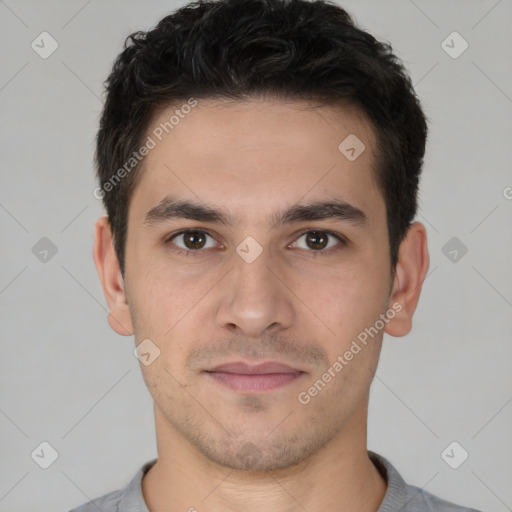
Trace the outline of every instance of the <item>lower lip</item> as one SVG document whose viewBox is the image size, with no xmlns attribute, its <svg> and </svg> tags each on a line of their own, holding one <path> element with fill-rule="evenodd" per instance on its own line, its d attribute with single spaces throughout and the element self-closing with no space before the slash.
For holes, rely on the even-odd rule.
<svg viewBox="0 0 512 512">
<path fill-rule="evenodd" d="M 207 372 L 211 377 L 230 388 L 239 391 L 266 391 L 278 388 L 287 384 L 298 378 L 304 372 L 286 373 L 262 374 L 239 374 L 223 372 Z"/>
</svg>

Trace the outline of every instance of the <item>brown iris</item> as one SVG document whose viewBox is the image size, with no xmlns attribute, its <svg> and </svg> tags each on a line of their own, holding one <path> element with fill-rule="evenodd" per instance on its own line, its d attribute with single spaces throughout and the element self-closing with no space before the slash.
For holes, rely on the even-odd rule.
<svg viewBox="0 0 512 512">
<path fill-rule="evenodd" d="M 206 239 L 206 234 L 199 231 L 190 231 L 182 234 L 185 246 L 190 249 L 199 249 L 203 247 L 205 243 Z"/>
<path fill-rule="evenodd" d="M 311 231 L 306 234 L 306 242 L 311 248 L 316 249 L 324 249 L 328 242 L 328 238 L 327 234 L 317 231 Z"/>
</svg>

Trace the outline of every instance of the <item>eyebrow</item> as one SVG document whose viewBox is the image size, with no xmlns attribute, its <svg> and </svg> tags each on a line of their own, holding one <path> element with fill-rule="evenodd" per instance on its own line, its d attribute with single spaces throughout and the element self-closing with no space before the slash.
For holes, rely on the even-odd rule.
<svg viewBox="0 0 512 512">
<path fill-rule="evenodd" d="M 344 201 L 335 199 L 317 201 L 306 204 L 298 204 L 277 212 L 272 217 L 273 226 L 277 227 L 303 221 L 328 220 L 339 220 L 348 222 L 356 226 L 363 227 L 368 224 L 368 217 L 362 210 Z M 151 226 L 175 219 L 189 219 L 201 222 L 217 223 L 230 227 L 236 223 L 239 218 L 222 209 L 203 204 L 176 198 L 167 195 L 161 202 L 146 213 L 143 226 Z"/>
</svg>

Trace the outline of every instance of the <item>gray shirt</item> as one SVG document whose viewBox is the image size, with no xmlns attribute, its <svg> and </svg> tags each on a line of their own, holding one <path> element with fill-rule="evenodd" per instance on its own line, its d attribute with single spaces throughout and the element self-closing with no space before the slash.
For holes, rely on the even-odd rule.
<svg viewBox="0 0 512 512">
<path fill-rule="evenodd" d="M 377 512 L 481 512 L 474 509 L 456 505 L 433 495 L 415 486 L 407 485 L 396 469 L 383 457 L 369 450 L 369 456 L 381 474 L 387 481 L 387 492 Z M 111 492 L 78 507 L 68 512 L 150 512 L 144 500 L 142 489 L 142 479 L 144 475 L 158 459 L 153 459 L 141 467 L 127 486 L 122 489 Z"/>
</svg>

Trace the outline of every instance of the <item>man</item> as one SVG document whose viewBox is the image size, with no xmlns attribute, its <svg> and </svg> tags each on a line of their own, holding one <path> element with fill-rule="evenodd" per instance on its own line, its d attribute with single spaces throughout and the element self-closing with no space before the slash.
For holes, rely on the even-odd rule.
<svg viewBox="0 0 512 512">
<path fill-rule="evenodd" d="M 407 484 L 386 458 L 367 450 L 366 436 L 369 390 L 378 362 L 383 333 L 398 337 L 408 333 L 429 263 L 425 226 L 413 220 L 427 133 L 426 120 L 406 72 L 390 48 L 356 26 L 348 14 L 335 4 L 297 0 L 223 0 L 189 4 L 161 21 L 152 31 L 131 35 L 107 82 L 107 96 L 98 134 L 96 160 L 100 185 L 94 194 L 103 199 L 108 214 L 96 223 L 94 258 L 109 307 L 109 325 L 121 335 L 134 335 L 143 375 L 154 402 L 158 458 L 145 464 L 127 486 L 74 509 L 84 511 L 283 511 L 469 511 Z"/>
</svg>

